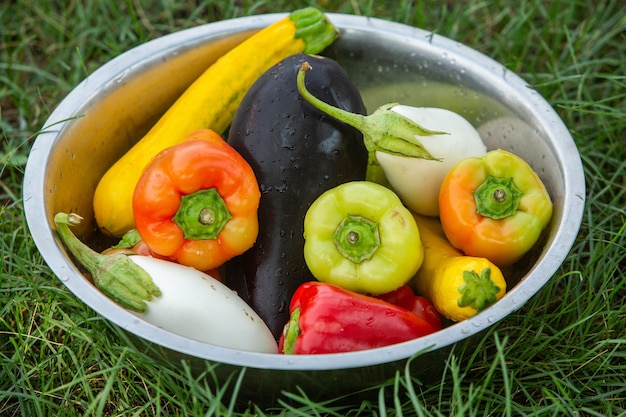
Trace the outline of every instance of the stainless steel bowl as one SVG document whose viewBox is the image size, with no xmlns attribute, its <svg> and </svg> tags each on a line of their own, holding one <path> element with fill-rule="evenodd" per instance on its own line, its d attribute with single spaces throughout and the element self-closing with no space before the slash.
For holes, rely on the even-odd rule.
<svg viewBox="0 0 626 417">
<path fill-rule="evenodd" d="M 440 378 L 444 362 L 453 347 L 474 343 L 487 328 L 521 307 L 553 276 L 573 245 L 581 222 L 585 194 L 583 170 L 578 152 L 568 130 L 548 103 L 524 81 L 499 63 L 457 42 L 423 30 L 372 18 L 335 14 L 328 15 L 341 31 L 341 38 L 324 53 L 341 63 L 360 88 L 369 111 L 386 102 L 449 108 L 462 114 L 478 128 L 489 147 L 511 150 L 526 159 L 540 175 L 554 200 L 554 217 L 537 249 L 507 272 L 510 289 L 503 299 L 477 316 L 420 339 L 375 350 L 319 356 L 292 356 L 251 353 L 212 346 L 175 335 L 144 322 L 107 299 L 79 272 L 55 236 L 52 218 L 57 211 L 78 212 L 88 220 L 78 232 L 83 239 L 98 242 L 92 218 L 92 196 L 99 178 L 157 119 L 194 78 L 223 53 L 259 29 L 285 15 L 279 13 L 217 22 L 178 32 L 146 43 L 117 57 L 90 75 L 63 100 L 50 117 L 33 146 L 25 172 L 24 201 L 27 219 L 33 237 L 46 262 L 63 283 L 88 306 L 135 337 L 138 342 L 166 353 L 173 360 L 187 358 L 197 369 L 204 369 L 206 362 L 220 364 L 215 370 L 219 382 L 246 366 L 246 376 L 241 387 L 241 398 L 270 402 L 284 390 L 292 390 L 298 385 L 314 399 L 330 398 L 368 387 L 388 379 L 409 363 L 415 376 L 424 380 Z"/>
</svg>

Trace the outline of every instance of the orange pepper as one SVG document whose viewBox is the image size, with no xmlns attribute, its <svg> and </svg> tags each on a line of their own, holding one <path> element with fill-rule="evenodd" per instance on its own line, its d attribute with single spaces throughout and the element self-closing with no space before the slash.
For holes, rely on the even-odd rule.
<svg viewBox="0 0 626 417">
<path fill-rule="evenodd" d="M 500 267 L 511 265 L 522 257 L 536 243 L 552 216 L 553 206 L 549 195 L 542 181 L 529 165 L 520 157 L 510 152 L 502 150 L 494 150 L 481 157 L 465 158 L 449 171 L 442 184 L 439 196 L 440 219 L 446 236 L 452 245 L 461 250 L 467 255 L 486 258 Z"/>
<path fill-rule="evenodd" d="M 241 155 L 236 151 L 216 132 L 208 129 L 194 131 L 184 142 L 166 149 L 157 155 L 144 171 L 135 189 L 133 197 L 133 212 L 136 228 L 143 241 L 153 252 L 202 271 L 216 268 L 228 260 L 252 247 L 258 235 L 258 224 L 257 211 L 260 198 L 260 190 L 253 170 Z"/>
</svg>

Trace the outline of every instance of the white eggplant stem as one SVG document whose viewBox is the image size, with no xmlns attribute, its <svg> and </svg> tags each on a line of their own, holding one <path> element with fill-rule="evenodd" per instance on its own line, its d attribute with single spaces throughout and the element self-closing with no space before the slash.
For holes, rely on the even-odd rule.
<svg viewBox="0 0 626 417">
<path fill-rule="evenodd" d="M 302 62 L 296 78 L 298 91 L 305 100 L 319 110 L 330 116 L 359 130 L 363 135 L 364 144 L 368 152 L 368 162 L 367 179 L 385 185 L 385 179 L 376 157 L 377 151 L 381 151 L 397 155 L 419 159 L 437 160 L 437 158 L 430 154 L 417 137 L 424 137 L 445 134 L 445 132 L 428 130 L 411 120 L 392 111 L 395 103 L 384 104 L 371 114 L 366 116 L 349 112 L 324 102 L 313 95 L 306 89 L 305 80 L 305 73 L 314 68 L 307 62 Z"/>
</svg>

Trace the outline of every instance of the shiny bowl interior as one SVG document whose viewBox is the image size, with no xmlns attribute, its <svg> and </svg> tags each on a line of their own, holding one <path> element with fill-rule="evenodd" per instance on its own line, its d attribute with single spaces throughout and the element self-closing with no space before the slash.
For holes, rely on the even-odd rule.
<svg viewBox="0 0 626 417">
<path fill-rule="evenodd" d="M 411 362 L 417 376 L 431 374 L 456 344 L 470 342 L 492 325 L 521 307 L 552 277 L 568 253 L 578 233 L 584 204 L 584 178 L 579 154 L 567 129 L 550 105 L 524 81 L 505 67 L 482 54 L 459 43 L 433 33 L 391 22 L 358 16 L 330 14 L 329 18 L 341 31 L 341 37 L 323 54 L 335 59 L 346 69 L 360 89 L 369 112 L 387 102 L 447 108 L 460 113 L 476 126 L 490 149 L 503 148 L 519 154 L 539 173 L 554 201 L 554 217 L 536 249 L 507 272 L 509 290 L 503 299 L 477 316 L 420 339 L 379 349 L 343 354 L 312 356 L 292 356 L 251 353 L 204 344 L 170 333 L 144 322 L 106 298 L 86 279 L 68 256 L 55 234 L 52 219 L 57 211 L 77 212 L 87 219 L 77 232 L 81 238 L 96 245 L 107 243 L 94 231 L 92 197 L 98 180 L 108 167 L 139 139 L 194 78 L 221 55 L 254 32 L 284 15 L 270 14 L 213 23 L 174 33 L 146 43 L 117 57 L 94 72 L 72 91 L 52 113 L 32 149 L 25 172 L 24 201 L 28 224 L 35 242 L 51 269 L 66 286 L 88 306 L 133 336 L 139 342 L 163 351 L 172 358 L 185 358 L 201 367 L 207 361 L 219 364 L 221 378 L 246 366 L 249 384 L 242 387 L 267 399 L 297 385 L 319 396 L 338 394 L 337 385 L 349 393 L 389 378 L 413 356 L 420 352 Z"/>
</svg>

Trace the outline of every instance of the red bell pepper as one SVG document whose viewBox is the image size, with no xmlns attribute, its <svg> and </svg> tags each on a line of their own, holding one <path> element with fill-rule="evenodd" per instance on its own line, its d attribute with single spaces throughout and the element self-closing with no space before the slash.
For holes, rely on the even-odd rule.
<svg viewBox="0 0 626 417">
<path fill-rule="evenodd" d="M 377 298 L 408 310 L 427 321 L 431 325 L 438 330 L 442 329 L 441 317 L 434 305 L 428 298 L 420 295 L 416 295 L 408 285 L 404 285 L 391 292 L 374 296 Z"/>
<path fill-rule="evenodd" d="M 435 332 L 437 329 L 425 320 L 410 311 L 377 298 L 353 292 L 332 284 L 314 281 L 302 284 L 293 295 L 290 305 L 290 321 L 286 324 L 280 339 L 279 351 L 286 354 L 315 354 L 349 352 L 376 348 L 403 342 Z"/>
</svg>

